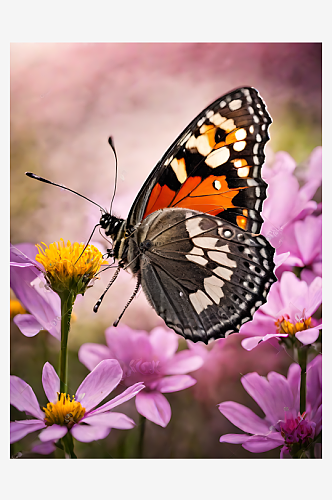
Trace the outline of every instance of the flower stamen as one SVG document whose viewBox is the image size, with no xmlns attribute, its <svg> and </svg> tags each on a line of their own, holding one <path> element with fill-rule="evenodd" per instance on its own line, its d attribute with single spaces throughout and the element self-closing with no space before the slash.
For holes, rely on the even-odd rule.
<svg viewBox="0 0 332 500">
<path fill-rule="evenodd" d="M 75 396 L 70 397 L 70 395 L 63 393 L 58 393 L 58 401 L 55 403 L 50 402 L 43 409 L 45 413 L 45 418 L 44 420 L 47 426 L 50 426 L 55 424 L 60 425 L 66 425 L 70 430 L 74 424 L 79 422 L 83 417 L 85 413 L 85 408 L 83 408 L 80 402 L 75 401 Z"/>
<path fill-rule="evenodd" d="M 278 319 L 275 323 L 278 333 L 288 334 L 289 335 L 294 336 L 297 332 L 309 329 L 311 328 L 311 317 L 307 318 L 304 317 L 299 319 L 295 324 L 290 321 L 290 316 L 286 315 Z"/>
</svg>

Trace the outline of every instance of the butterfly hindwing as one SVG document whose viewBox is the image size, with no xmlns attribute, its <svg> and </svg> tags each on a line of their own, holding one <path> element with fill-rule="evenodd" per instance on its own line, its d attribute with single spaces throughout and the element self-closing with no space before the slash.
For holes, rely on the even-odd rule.
<svg viewBox="0 0 332 500">
<path fill-rule="evenodd" d="M 274 266 L 273 259 L 274 250 L 262 236 L 251 235 L 229 222 L 203 213 L 185 209 L 164 209 L 148 216 L 142 223 L 129 240 L 128 259 L 134 261 L 131 267 L 134 273 L 139 272 L 143 290 L 152 305 L 168 326 L 186 338 L 194 341 L 201 340 L 207 343 L 209 339 L 223 337 L 229 333 L 238 330 L 245 322 L 250 320 L 257 308 L 265 302 L 269 288 L 276 279 L 273 273 Z M 133 260 L 139 254 L 139 260 Z"/>
<path fill-rule="evenodd" d="M 254 88 L 240 88 L 218 99 L 199 114 L 180 135 L 165 154 L 152 172 L 135 200 L 128 218 L 129 225 L 133 226 L 157 210 L 168 207 L 181 208 L 188 208 L 213 215 L 229 221 L 243 229 L 255 233 L 259 233 L 262 222 L 260 214 L 263 202 L 266 197 L 266 184 L 261 177 L 261 168 L 265 158 L 264 147 L 269 138 L 268 127 L 272 121 L 261 98 Z"/>
</svg>

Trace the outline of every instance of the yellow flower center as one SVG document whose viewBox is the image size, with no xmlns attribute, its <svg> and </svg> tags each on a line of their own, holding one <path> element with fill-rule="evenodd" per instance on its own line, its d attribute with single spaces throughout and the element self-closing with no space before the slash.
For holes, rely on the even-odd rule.
<svg viewBox="0 0 332 500">
<path fill-rule="evenodd" d="M 19 314 L 23 314 L 27 313 L 27 312 L 20 302 L 16 299 L 11 299 L 10 302 L 10 317 L 11 319 L 15 317 L 15 316 Z"/>
<path fill-rule="evenodd" d="M 285 316 L 276 321 L 275 324 L 277 328 L 277 332 L 280 333 L 284 333 L 293 336 L 298 332 L 301 331 L 311 328 L 311 317 L 307 318 L 302 318 L 300 322 L 295 323 L 295 324 L 287 320 L 291 319 L 287 316 Z"/>
<path fill-rule="evenodd" d="M 85 408 L 83 408 L 80 402 L 76 402 L 74 396 L 71 398 L 68 394 L 64 393 L 58 394 L 58 401 L 54 403 L 49 402 L 46 408 L 43 408 L 45 415 L 45 422 L 48 427 L 54 424 L 66 426 L 70 429 L 74 424 L 79 422 L 83 417 L 85 413 Z"/>
<path fill-rule="evenodd" d="M 84 244 L 75 242 L 73 245 L 69 240 L 65 246 L 64 239 L 60 239 L 60 241 L 53 243 L 48 246 L 42 242 L 43 248 L 38 243 L 37 247 L 39 252 L 36 257 L 36 261 L 40 263 L 44 266 L 47 277 L 53 290 L 59 292 L 66 290 L 72 290 L 78 293 L 84 293 L 91 279 L 93 279 L 99 270 L 101 265 L 107 264 L 107 260 L 103 260 L 101 252 L 94 246 L 89 244 L 83 253 Z"/>
</svg>

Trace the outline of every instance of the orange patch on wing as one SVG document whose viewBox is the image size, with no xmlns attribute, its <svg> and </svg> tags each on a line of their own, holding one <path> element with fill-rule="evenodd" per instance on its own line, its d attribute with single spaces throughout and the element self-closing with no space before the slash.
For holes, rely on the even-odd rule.
<svg viewBox="0 0 332 500">
<path fill-rule="evenodd" d="M 156 211 L 160 209 L 168 207 L 174 198 L 175 192 L 166 185 L 162 186 L 160 184 L 156 184 L 151 193 L 149 199 L 143 218 L 144 219 L 151 213 Z"/>
<path fill-rule="evenodd" d="M 239 193 L 239 189 L 243 189 L 245 188 L 229 189 L 226 179 L 226 176 L 215 176 L 211 175 L 203 181 L 201 181 L 200 177 L 193 177 L 188 179 L 178 193 L 171 206 L 175 206 L 180 208 L 189 208 L 214 215 L 218 214 L 224 210 L 230 208 L 234 208 L 232 200 Z M 219 181 L 221 186 L 217 191 L 213 184 L 214 181 Z"/>
<path fill-rule="evenodd" d="M 247 225 L 247 218 L 243 216 L 237 216 L 236 221 L 238 226 L 243 229 L 245 230 Z"/>
<path fill-rule="evenodd" d="M 163 186 L 156 184 L 152 191 L 144 214 L 143 219 L 153 212 L 166 207 L 185 208 L 199 211 L 213 215 L 217 215 L 223 211 L 230 208 L 234 208 L 233 199 L 238 194 L 241 189 L 248 189 L 244 187 L 234 189 L 230 189 L 225 176 L 217 176 L 211 175 L 203 181 L 199 176 L 193 177 L 189 177 L 183 184 L 174 198 L 175 192 L 165 185 Z M 237 222 L 240 228 L 245 229 L 247 222 L 246 216 L 237 216 Z M 216 180 L 222 185 L 217 191 L 213 184 Z"/>
</svg>

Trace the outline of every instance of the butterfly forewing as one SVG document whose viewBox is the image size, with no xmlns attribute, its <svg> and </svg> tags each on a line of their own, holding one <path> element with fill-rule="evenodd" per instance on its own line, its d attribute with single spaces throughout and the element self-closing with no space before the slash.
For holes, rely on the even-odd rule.
<svg viewBox="0 0 332 500">
<path fill-rule="evenodd" d="M 268 127 L 272 121 L 261 98 L 254 88 L 240 88 L 218 99 L 199 114 L 175 141 L 159 162 L 147 180 L 135 201 L 129 215 L 129 224 L 133 226 L 155 211 L 166 207 L 189 208 L 223 218 L 252 233 L 259 233 L 262 222 L 260 214 L 263 202 L 266 197 L 266 184 L 261 178 L 261 168 L 265 158 L 264 147 L 269 138 Z"/>
<path fill-rule="evenodd" d="M 263 237 L 250 235 L 231 223 L 209 215 L 186 209 L 166 209 L 152 214 L 145 219 L 129 241 L 128 259 L 132 260 L 140 253 L 140 270 L 143 289 L 150 302 L 169 327 L 186 338 L 196 341 L 201 340 L 205 342 L 212 338 L 224 337 L 228 333 L 238 330 L 245 322 L 250 320 L 257 308 L 265 302 L 269 288 L 276 279 L 273 273 L 273 249 Z M 133 263 L 133 273 L 137 270 Z"/>
</svg>

